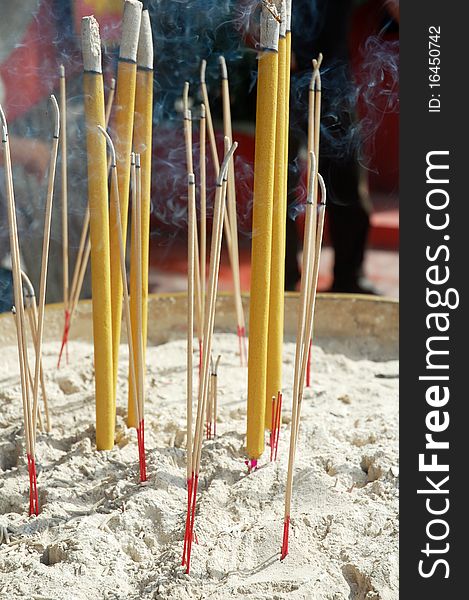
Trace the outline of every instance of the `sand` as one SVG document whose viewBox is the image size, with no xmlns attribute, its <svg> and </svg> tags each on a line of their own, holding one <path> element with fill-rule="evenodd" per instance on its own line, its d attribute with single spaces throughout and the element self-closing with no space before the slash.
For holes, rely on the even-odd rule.
<svg viewBox="0 0 469 600">
<path fill-rule="evenodd" d="M 46 344 L 44 352 L 53 427 L 51 435 L 39 434 L 37 445 L 38 479 L 41 512 L 38 517 L 28 517 L 28 483 L 21 418 L 21 401 L 16 348 L 3 347 L 0 376 L 0 598 L 74 600 L 155 598 L 180 600 L 193 599 L 343 599 L 390 600 L 398 597 L 398 362 L 355 360 L 314 349 L 313 389 L 305 392 L 294 484 L 290 554 L 283 563 L 279 562 L 289 436 L 290 394 L 293 373 L 294 345 L 286 344 L 284 411 L 277 464 L 269 463 L 267 451 L 258 471 L 248 476 L 244 462 L 246 371 L 240 367 L 235 336 L 216 335 L 214 353 L 220 353 L 218 438 L 204 443 L 196 529 L 198 544 L 193 545 L 191 575 L 185 574 L 181 564 L 186 499 L 185 480 L 185 342 L 177 341 L 148 349 L 146 431 L 149 481 L 139 485 L 136 433 L 125 426 L 126 388 L 126 351 L 123 346 L 118 388 L 116 446 L 110 453 L 94 450 L 94 395 L 92 347 L 83 341 L 70 343 L 71 364 L 56 371 L 58 344 Z"/>
</svg>

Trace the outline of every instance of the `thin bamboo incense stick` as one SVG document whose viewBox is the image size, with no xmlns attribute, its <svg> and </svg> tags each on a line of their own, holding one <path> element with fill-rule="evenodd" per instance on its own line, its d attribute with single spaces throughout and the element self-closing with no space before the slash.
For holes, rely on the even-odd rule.
<svg viewBox="0 0 469 600">
<path fill-rule="evenodd" d="M 38 514 L 39 510 L 36 478 L 35 455 L 35 444 L 32 435 L 32 420 L 30 390 L 27 372 L 28 366 L 24 311 L 21 277 L 21 270 L 16 213 L 9 141 L 7 122 L 3 110 L 0 105 L 0 116 L 2 123 L 2 145 L 4 157 L 4 165 L 10 247 L 15 305 L 17 309 L 16 325 L 18 350 L 20 369 L 20 374 L 26 447 L 30 485 L 30 501 L 29 510 L 30 514 Z"/>
<path fill-rule="evenodd" d="M 285 126 L 286 112 L 286 94 L 287 90 L 286 79 L 286 60 L 287 56 L 286 39 L 286 24 L 285 3 L 280 0 L 275 3 L 281 18 L 280 31 L 278 47 L 278 87 L 276 121 L 275 156 L 275 169 L 274 178 L 272 228 L 271 264 L 267 353 L 266 403 L 272 397 L 277 398 L 282 390 L 284 307 L 285 268 L 286 228 L 286 220 L 287 206 L 286 189 L 284 181 L 287 176 L 288 166 L 285 161 L 286 130 Z M 268 410 L 265 410 L 265 428 L 269 429 L 272 424 Z"/>
<path fill-rule="evenodd" d="M 193 346 L 194 324 L 194 291 L 195 249 L 194 230 L 196 226 L 196 219 L 195 214 L 196 210 L 195 201 L 195 178 L 193 173 L 188 173 L 188 275 L 187 298 L 187 345 L 186 380 L 186 476 L 188 496 L 187 507 L 187 515 L 190 515 L 192 495 L 193 471 L 192 453 L 193 405 Z M 186 517 L 186 526 L 184 539 L 183 558 L 183 565 L 185 560 L 190 529 L 190 521 Z"/>
<path fill-rule="evenodd" d="M 108 126 L 112 109 L 114 100 L 116 84 L 116 79 L 112 77 L 110 84 L 107 101 L 106 102 L 105 113 L 105 117 L 106 129 Z"/>
<path fill-rule="evenodd" d="M 124 4 L 122 24 L 122 36 L 120 48 L 117 75 L 116 93 L 114 105 L 114 117 L 111 129 L 116 151 L 119 183 L 120 212 L 123 240 L 127 239 L 127 227 L 129 196 L 130 172 L 130 157 L 132 146 L 135 100 L 137 65 L 137 53 L 142 11 L 142 3 L 137 0 L 125 0 Z M 123 290 L 119 264 L 119 249 L 118 232 L 115 225 L 117 217 L 114 213 L 114 205 L 111 205 L 110 214 L 111 297 L 112 315 L 113 384 L 114 388 L 113 401 L 115 406 L 120 337 L 121 331 Z"/>
<path fill-rule="evenodd" d="M 46 198 L 41 267 L 38 306 L 37 333 L 35 347 L 35 359 L 33 398 L 33 436 L 35 439 L 36 431 L 36 419 L 39 389 L 40 369 L 42 358 L 42 348 L 44 324 L 44 315 L 46 295 L 47 278 L 51 224 L 55 177 L 58 150 L 60 127 L 60 113 L 58 104 L 55 96 L 51 95 L 51 99 L 54 112 L 54 124 L 53 137 L 50 160 L 47 194 Z"/>
<path fill-rule="evenodd" d="M 68 216 L 67 171 L 67 132 L 66 125 L 67 117 L 65 68 L 62 64 L 59 69 L 60 79 L 60 131 L 61 153 L 61 183 L 62 215 L 62 242 L 63 284 L 63 299 L 65 314 L 65 319 L 67 319 L 67 314 L 69 307 L 69 259 L 68 236 Z"/>
<path fill-rule="evenodd" d="M 239 341 L 240 356 L 241 366 L 247 363 L 247 353 L 245 335 L 245 320 L 242 302 L 241 292 L 239 262 L 238 236 L 237 217 L 236 194 L 235 177 L 234 160 L 231 159 L 228 172 L 227 209 L 231 234 L 232 260 L 232 264 L 235 304 L 237 319 L 237 330 Z M 227 66 L 224 57 L 220 56 L 219 60 L 221 69 L 223 112 L 224 134 L 231 142 L 232 138 L 232 129 L 231 116 L 230 97 Z"/>
<path fill-rule="evenodd" d="M 205 105 L 201 103 L 200 114 L 200 149 L 199 160 L 200 182 L 200 268 L 201 290 L 201 314 L 205 315 L 206 287 L 206 248 L 207 244 L 206 223 L 207 214 L 206 207 L 206 122 Z"/>
<path fill-rule="evenodd" d="M 196 227 L 194 240 L 195 264 L 194 278 L 195 300 L 195 308 L 197 316 L 197 328 L 199 343 L 199 349 L 203 348 L 201 344 L 203 328 L 203 315 L 201 311 L 202 302 L 201 297 L 201 291 L 200 268 L 197 229 Z M 191 111 L 187 108 L 184 109 L 184 128 L 186 151 L 187 174 L 193 173 L 192 137 L 192 118 Z M 188 107 L 188 96 L 189 84 L 185 81 L 183 96 L 183 106 Z M 202 356 L 201 351 L 199 356 Z"/>
<path fill-rule="evenodd" d="M 230 149 L 225 152 L 225 157 L 221 167 L 217 182 L 214 209 L 214 215 L 211 245 L 208 290 L 206 309 L 206 314 L 204 319 L 203 360 L 200 376 L 196 424 L 195 428 L 192 458 L 192 494 L 191 501 L 186 518 L 185 550 L 183 556 L 183 562 L 186 566 L 186 573 L 190 571 L 190 561 L 194 524 L 195 510 L 203 433 L 203 425 L 206 408 L 208 389 L 209 362 L 211 350 L 215 312 L 216 293 L 218 278 L 222 236 L 223 218 L 226 189 L 226 180 L 228 164 L 231 156 L 236 150 L 237 144 L 233 143 Z"/>
<path fill-rule="evenodd" d="M 142 287 L 143 351 L 143 369 L 145 373 L 145 362 L 147 338 L 148 303 L 148 280 L 149 258 L 150 228 L 151 194 L 152 141 L 153 101 L 153 47 L 151 25 L 148 10 L 143 10 L 141 22 L 137 55 L 137 68 L 133 144 L 135 152 L 140 153 L 142 185 L 141 187 L 142 239 L 141 267 L 142 271 Z M 135 244 L 131 243 L 130 272 L 130 303 L 132 322 L 136 320 L 136 307 L 135 299 L 137 294 L 136 287 L 136 259 Z M 127 425 L 131 427 L 137 427 L 138 421 L 133 409 L 134 405 L 132 394 L 133 387 L 129 382 L 129 391 Z M 129 372 L 129 381 L 132 376 Z"/>
<path fill-rule="evenodd" d="M 129 351 L 129 363 L 132 376 L 131 380 L 134 387 L 133 393 L 133 397 L 136 404 L 135 409 L 136 414 L 139 415 L 137 381 L 134 346 L 133 342 L 129 295 L 128 290 L 125 260 L 125 250 L 120 219 L 120 213 L 116 154 L 112 140 L 104 128 L 98 125 L 98 128 L 105 138 L 111 154 L 111 182 L 110 193 L 111 201 L 117 205 L 116 208 L 117 221 L 116 226 L 121 233 L 119 237 L 119 245 L 120 249 L 119 258 L 123 288 L 123 305 Z"/>
<path fill-rule="evenodd" d="M 206 65 L 206 61 L 202 59 L 200 71 L 200 82 L 206 118 L 206 123 L 215 173 L 218 175 L 220 166 L 213 123 L 211 113 L 207 87 L 205 79 Z M 225 210 L 224 223 L 224 230 L 231 268 L 233 269 L 231 231 L 228 212 Z"/>
<path fill-rule="evenodd" d="M 59 368 L 63 351 L 68 343 L 68 339 L 73 313 L 75 309 L 72 310 L 71 306 L 78 303 L 91 250 L 89 238 L 88 238 L 90 218 L 89 206 L 86 207 L 75 265 L 72 281 L 69 294 L 69 314 L 65 313 L 65 320 L 61 346 L 57 366 Z M 115 85 L 115 80 L 113 77 L 111 84 L 106 104 L 105 115 L 105 125 L 107 129 L 114 99 Z"/>
<path fill-rule="evenodd" d="M 261 49 L 258 61 L 258 68 L 254 186 L 251 265 L 250 331 L 249 336 L 247 418 L 247 452 L 249 459 L 249 470 L 255 469 L 264 449 L 265 410 L 266 406 L 266 376 L 271 266 L 272 226 L 276 123 L 278 78 L 278 55 L 279 23 L 275 16 L 277 12 L 274 5 L 263 3 L 261 11 L 260 41 Z"/>
<path fill-rule="evenodd" d="M 142 223 L 141 206 L 141 169 L 140 156 L 137 152 L 135 155 L 135 202 L 132 208 L 132 215 L 134 219 L 134 236 L 136 240 L 137 258 L 137 298 L 136 296 L 137 306 L 136 334 L 137 342 L 137 359 L 136 363 L 137 369 L 137 382 L 140 420 L 137 432 L 139 441 L 141 472 L 141 481 L 146 481 L 146 465 L 144 435 L 144 413 L 145 397 L 144 374 L 143 337 L 142 293 L 142 231 L 141 227 Z"/>
<path fill-rule="evenodd" d="M 82 22 L 82 45 L 84 68 L 84 93 L 87 141 L 88 176 L 88 196 L 90 215 L 90 226 L 92 283 L 94 355 L 96 398 L 96 442 L 98 450 L 112 449 L 114 443 L 115 419 L 113 376 L 110 262 L 106 141 L 97 128 L 97 124 L 105 127 L 104 94 L 101 60 L 101 47 L 98 22 L 92 17 L 83 17 Z"/>
</svg>

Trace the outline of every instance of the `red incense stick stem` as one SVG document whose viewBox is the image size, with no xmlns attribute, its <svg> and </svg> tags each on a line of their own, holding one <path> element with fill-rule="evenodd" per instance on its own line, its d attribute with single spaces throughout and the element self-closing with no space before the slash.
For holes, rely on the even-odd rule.
<svg viewBox="0 0 469 600">
<path fill-rule="evenodd" d="M 281 560 L 284 560 L 288 554 L 289 548 L 289 531 L 290 521 L 290 517 L 289 515 L 285 518 L 284 525 L 283 536 L 283 540 L 281 550 Z"/>
<path fill-rule="evenodd" d="M 61 346 L 58 359 L 57 368 L 60 368 L 61 360 L 64 348 L 67 346 L 70 327 L 70 312 L 66 309 L 65 314 L 64 327 Z M 68 357 L 67 362 L 68 364 Z"/>
<path fill-rule="evenodd" d="M 187 504 L 186 519 L 184 539 L 184 543 L 182 561 L 182 567 L 186 564 L 188 541 L 190 534 L 190 520 L 192 501 L 192 489 L 194 476 L 193 474 L 187 481 L 187 489 L 188 493 L 187 498 Z"/>
<path fill-rule="evenodd" d="M 187 559 L 186 574 L 189 574 L 190 570 L 190 564 L 192 543 L 194 536 L 194 526 L 196 505 L 198 484 L 198 474 L 196 474 L 194 478 L 193 486 L 193 490 L 191 511 L 190 520 L 190 529 L 187 542 Z"/>
<path fill-rule="evenodd" d="M 143 482 L 147 480 L 146 469 L 146 457 L 145 453 L 144 432 L 144 420 L 142 419 L 139 424 L 139 426 L 137 429 L 137 434 L 139 454 L 140 474 L 140 481 Z"/>
</svg>

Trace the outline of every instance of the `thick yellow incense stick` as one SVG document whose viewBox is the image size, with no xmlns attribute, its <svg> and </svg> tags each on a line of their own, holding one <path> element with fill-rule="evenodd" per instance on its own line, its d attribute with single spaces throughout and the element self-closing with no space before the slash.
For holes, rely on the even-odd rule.
<svg viewBox="0 0 469 600">
<path fill-rule="evenodd" d="M 109 227 L 106 141 L 99 131 L 97 125 L 105 126 L 104 93 L 101 60 L 101 47 L 98 22 L 92 16 L 82 18 L 82 46 L 84 66 L 84 94 L 86 125 L 88 172 L 88 198 L 90 214 L 93 320 L 94 354 L 96 400 L 96 442 L 98 450 L 108 450 L 114 446 L 115 417 L 112 354 L 111 299 L 110 269 Z"/>
<path fill-rule="evenodd" d="M 137 65 L 137 52 L 142 10 L 142 3 L 137 0 L 125 0 L 122 24 L 122 36 L 119 57 L 112 129 L 112 139 L 114 140 L 117 159 L 117 169 L 119 184 L 120 214 L 123 240 L 127 239 L 127 230 L 130 176 L 130 156 L 132 148 Z M 110 205 L 110 234 L 111 280 L 112 330 L 114 403 L 116 392 L 119 351 L 121 329 L 123 293 L 119 259 L 119 233 L 116 226 L 115 203 Z"/>
<path fill-rule="evenodd" d="M 254 179 L 253 220 L 252 231 L 250 321 L 249 332 L 248 385 L 247 412 L 247 451 L 252 467 L 256 466 L 257 460 L 264 451 L 264 431 L 266 396 L 266 378 L 271 262 L 272 225 L 276 120 L 277 108 L 279 23 L 275 16 L 277 12 L 274 5 L 263 3 L 261 14 L 261 51 L 258 61 L 256 129 Z"/>
<path fill-rule="evenodd" d="M 282 392 L 283 339 L 284 319 L 285 250 L 286 240 L 286 218 L 287 204 L 285 180 L 288 166 L 285 162 L 285 154 L 286 132 L 285 124 L 286 116 L 286 96 L 287 92 L 286 77 L 286 61 L 287 57 L 286 36 L 285 2 L 281 1 L 277 3 L 281 18 L 278 57 L 278 86 L 276 128 L 274 192 L 272 231 L 271 269 L 269 309 L 269 321 L 267 355 L 267 378 L 266 401 L 270 403 L 271 397 L 278 398 L 278 392 Z M 267 430 L 271 428 L 272 412 L 266 409 L 265 414 L 265 424 Z M 274 401 L 274 415 L 276 408 L 276 401 Z"/>
<path fill-rule="evenodd" d="M 147 336 L 149 247 L 150 229 L 151 194 L 152 129 L 153 103 L 153 48 L 151 26 L 148 10 L 143 10 L 142 15 L 137 56 L 137 68 L 133 144 L 135 153 L 140 153 L 142 186 L 141 192 L 142 236 L 142 252 L 141 259 L 142 281 L 142 299 L 143 363 L 142 368 L 145 373 L 145 360 Z M 137 253 L 134 227 L 131 232 L 130 283 L 130 306 L 132 322 L 132 330 L 134 338 L 134 347 L 137 347 L 136 333 L 137 311 Z M 138 423 L 134 408 L 132 376 L 129 370 L 129 391 L 127 425 L 131 427 L 137 427 Z M 139 364 L 135 372 L 139 372 Z"/>
</svg>

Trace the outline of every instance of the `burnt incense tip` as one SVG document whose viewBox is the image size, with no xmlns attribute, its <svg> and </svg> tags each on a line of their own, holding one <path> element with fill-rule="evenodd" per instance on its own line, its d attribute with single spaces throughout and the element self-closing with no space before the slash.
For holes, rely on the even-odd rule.
<svg viewBox="0 0 469 600">
<path fill-rule="evenodd" d="M 285 3 L 285 12 L 286 28 L 286 32 L 290 32 L 291 30 L 292 7 L 292 0 L 286 0 Z"/>
<path fill-rule="evenodd" d="M 151 24 L 148 10 L 144 9 L 142 13 L 138 43 L 137 56 L 137 63 L 139 67 L 146 69 L 152 69 L 154 57 Z"/>
<path fill-rule="evenodd" d="M 59 138 L 60 130 L 60 112 L 58 104 L 55 95 L 52 94 L 50 97 L 52 104 L 54 112 L 54 131 L 53 136 L 56 140 L 57 139 Z"/>
<path fill-rule="evenodd" d="M 114 78 L 112 78 L 110 84 L 110 90 L 115 90 L 116 86 L 116 79 Z"/>
<path fill-rule="evenodd" d="M 280 30 L 280 16 L 275 5 L 267 0 L 263 0 L 262 5 L 260 21 L 260 46 L 262 50 L 278 51 L 278 45 Z"/>
<path fill-rule="evenodd" d="M 206 118 L 206 112 L 205 105 L 202 103 L 200 107 L 200 118 L 202 119 Z"/>
<path fill-rule="evenodd" d="M 65 76 L 65 68 L 63 64 L 59 66 L 59 74 L 60 78 L 64 78 Z"/>
<path fill-rule="evenodd" d="M 141 166 L 141 157 L 140 153 L 136 153 L 135 156 L 135 164 L 136 168 L 140 168 Z"/>
<path fill-rule="evenodd" d="M 204 58 L 201 62 L 200 75 L 200 80 L 201 84 L 205 84 L 205 77 L 207 61 Z"/>
<path fill-rule="evenodd" d="M 221 70 L 221 77 L 226 80 L 228 79 L 228 75 L 226 61 L 223 55 L 219 57 L 219 62 Z"/>
<path fill-rule="evenodd" d="M 120 59 L 136 62 L 139 39 L 143 4 L 138 0 L 125 0 L 122 21 L 122 35 L 119 56 Z"/>
<path fill-rule="evenodd" d="M 114 145 L 110 136 L 106 130 L 100 125 L 98 124 L 97 126 L 102 135 L 105 137 L 107 145 L 108 145 L 111 156 L 111 165 L 110 163 L 111 168 L 116 168 L 116 154 Z"/>
<path fill-rule="evenodd" d="M 194 185 L 195 183 L 195 175 L 193 173 L 189 173 L 188 176 L 188 184 L 190 185 Z"/>
<path fill-rule="evenodd" d="M 85 71 L 98 73 L 102 73 L 101 56 L 101 43 L 99 31 L 99 25 L 94 16 L 87 16 L 82 18 L 81 35 L 83 62 Z"/>
<path fill-rule="evenodd" d="M 320 173 L 318 173 L 318 179 L 321 192 L 321 201 L 320 206 L 325 207 L 326 205 L 327 195 L 327 191 L 324 179 Z"/>
</svg>

